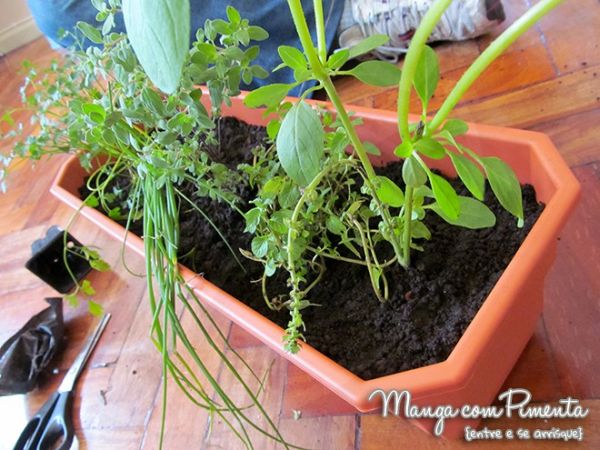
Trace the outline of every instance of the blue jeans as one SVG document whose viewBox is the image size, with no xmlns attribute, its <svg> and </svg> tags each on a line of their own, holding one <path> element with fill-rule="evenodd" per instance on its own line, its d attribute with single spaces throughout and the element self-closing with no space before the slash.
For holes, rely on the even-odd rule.
<svg viewBox="0 0 600 450">
<path fill-rule="evenodd" d="M 256 62 L 270 72 L 280 63 L 277 48 L 280 44 L 301 48 L 286 0 L 230 0 L 226 2 L 222 0 L 190 0 L 191 8 L 191 41 L 195 41 L 195 33 L 198 28 L 202 27 L 206 19 L 226 18 L 225 8 L 228 3 L 237 9 L 243 18 L 248 19 L 252 24 L 261 26 L 269 32 L 269 39 L 259 43 L 261 50 Z M 74 43 L 71 37 L 59 39 L 58 32 L 61 28 L 65 30 L 74 30 L 77 21 L 83 21 L 94 25 L 98 25 L 95 19 L 96 11 L 89 0 L 28 0 L 29 7 L 39 28 L 48 38 L 66 48 Z M 328 49 L 332 48 L 344 5 L 344 0 L 323 0 L 323 5 L 326 24 L 326 37 Z M 273 73 L 266 80 L 256 80 L 244 88 L 251 89 L 269 83 L 288 83 L 293 81 L 291 70 L 281 70 Z M 313 0 L 302 0 L 308 24 L 315 43 L 316 39 L 313 4 Z M 122 16 L 116 17 L 116 31 L 124 31 Z M 310 86 L 306 83 L 292 91 L 292 95 L 297 95 Z M 88 40 L 85 44 L 92 45 Z"/>
</svg>

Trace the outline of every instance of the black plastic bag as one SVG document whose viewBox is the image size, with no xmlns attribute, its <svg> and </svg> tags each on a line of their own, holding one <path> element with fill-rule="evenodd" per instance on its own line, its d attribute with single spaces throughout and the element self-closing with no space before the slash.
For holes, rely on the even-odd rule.
<svg viewBox="0 0 600 450">
<path fill-rule="evenodd" d="M 36 386 L 38 376 L 48 365 L 63 343 L 64 327 L 62 305 L 62 298 L 45 298 L 50 306 L 34 316 L 14 335 L 0 347 L 0 395 L 7 395 L 25 393 L 31 390 Z"/>
</svg>

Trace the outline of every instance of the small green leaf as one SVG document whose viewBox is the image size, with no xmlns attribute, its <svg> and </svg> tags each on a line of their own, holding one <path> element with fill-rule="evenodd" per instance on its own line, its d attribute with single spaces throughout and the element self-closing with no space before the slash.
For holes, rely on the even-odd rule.
<svg viewBox="0 0 600 450">
<path fill-rule="evenodd" d="M 284 182 L 284 178 L 276 176 L 270 179 L 266 182 L 262 188 L 260 193 L 262 197 L 269 198 L 273 198 L 277 196 L 281 192 Z"/>
<path fill-rule="evenodd" d="M 109 212 L 108 210 L 108 217 L 110 217 L 112 219 L 119 220 L 121 217 L 121 208 L 117 206 L 116 208 L 112 208 Z"/>
<path fill-rule="evenodd" d="M 92 208 L 96 208 L 99 204 L 99 202 L 98 198 L 94 195 L 90 195 L 84 200 L 84 204 Z"/>
<path fill-rule="evenodd" d="M 386 44 L 389 40 L 389 36 L 382 34 L 375 34 L 368 37 L 349 49 L 349 59 L 351 59 L 369 52 L 381 46 Z"/>
<path fill-rule="evenodd" d="M 481 201 L 483 200 L 485 191 L 485 179 L 478 166 L 465 156 L 452 152 L 448 152 L 459 177 L 474 197 Z"/>
<path fill-rule="evenodd" d="M 164 107 L 163 102 L 161 97 L 158 93 L 151 89 L 146 88 L 142 90 L 142 96 L 141 94 L 142 101 L 145 107 L 156 114 L 162 116 L 164 112 Z"/>
<path fill-rule="evenodd" d="M 417 141 L 414 146 L 415 150 L 420 153 L 433 159 L 443 159 L 446 153 L 445 149 L 442 144 L 432 138 L 426 137 Z"/>
<path fill-rule="evenodd" d="M 394 151 L 394 154 L 400 158 L 404 158 L 403 159 L 407 158 L 412 154 L 413 150 L 413 146 L 411 142 L 405 141 L 407 142 L 403 142 L 396 147 Z"/>
<path fill-rule="evenodd" d="M 232 24 L 238 24 L 241 22 L 241 18 L 240 14 L 235 8 L 230 5 L 228 5 L 226 9 L 226 14 L 229 20 Z"/>
<path fill-rule="evenodd" d="M 307 65 L 306 59 L 304 55 L 301 51 L 294 47 L 288 46 L 283 45 L 278 47 L 278 52 L 281 59 L 284 63 L 294 70 L 299 70 L 306 69 Z"/>
<path fill-rule="evenodd" d="M 335 52 L 330 56 L 327 62 L 327 67 L 332 70 L 338 69 L 344 65 L 348 60 L 350 52 L 348 49 L 343 49 Z"/>
<path fill-rule="evenodd" d="M 276 140 L 277 155 L 286 173 L 300 186 L 307 186 L 319 172 L 324 151 L 324 131 L 318 115 L 305 101 L 300 101 L 290 109 L 284 118 Z"/>
<path fill-rule="evenodd" d="M 274 107 L 279 105 L 293 85 L 289 84 L 276 83 L 264 86 L 263 86 L 249 93 L 244 99 L 244 104 L 249 107 L 256 108 L 261 106 Z"/>
<path fill-rule="evenodd" d="M 104 122 L 106 116 L 106 112 L 104 108 L 99 105 L 91 103 L 86 103 L 82 105 L 82 110 L 85 114 L 89 116 L 92 121 L 99 124 Z"/>
<path fill-rule="evenodd" d="M 88 300 L 88 311 L 94 316 L 98 316 L 102 315 L 103 311 L 103 309 L 102 305 L 91 300 Z"/>
<path fill-rule="evenodd" d="M 458 136 L 467 133 L 468 127 L 467 123 L 462 120 L 458 119 L 448 119 L 445 123 L 442 129 L 447 131 L 453 136 Z"/>
<path fill-rule="evenodd" d="M 412 187 L 417 187 L 422 185 L 426 183 L 427 179 L 427 175 L 416 159 L 412 156 L 411 156 L 405 160 L 402 167 L 402 173 L 403 179 L 406 185 Z"/>
<path fill-rule="evenodd" d="M 436 204 L 431 205 L 431 209 L 439 215 L 443 219 L 450 224 L 467 228 L 474 229 L 488 228 L 494 226 L 496 222 L 496 218 L 492 211 L 483 203 L 475 199 L 469 197 L 459 196 L 460 212 L 459 216 L 454 219 L 450 217 Z"/>
<path fill-rule="evenodd" d="M 376 178 L 377 182 L 376 191 L 377 196 L 383 203 L 393 207 L 401 207 L 404 203 L 404 195 L 402 189 L 398 186 L 390 179 L 384 176 L 377 176 Z"/>
<path fill-rule="evenodd" d="M 244 216 L 246 222 L 246 226 L 243 232 L 254 233 L 257 227 L 260 222 L 262 212 L 260 208 L 256 207 L 246 212 Z"/>
<path fill-rule="evenodd" d="M 502 206 L 512 214 L 522 221 L 524 220 L 524 215 L 523 211 L 521 187 L 519 182 L 511 167 L 497 157 L 485 157 L 480 160 L 482 160 L 491 188 Z"/>
<path fill-rule="evenodd" d="M 92 42 L 100 45 L 103 41 L 102 36 L 100 30 L 85 22 L 79 21 L 76 26 L 84 35 L 88 39 Z"/>
<path fill-rule="evenodd" d="M 342 235 L 345 229 L 345 227 L 342 221 L 337 217 L 333 215 L 329 215 L 327 218 L 326 222 L 326 226 L 329 232 L 336 235 Z"/>
<path fill-rule="evenodd" d="M 460 207 L 458 196 L 448 181 L 440 176 L 430 172 L 428 175 L 434 196 L 439 206 L 442 210 L 450 219 L 454 220 L 459 217 Z"/>
<path fill-rule="evenodd" d="M 372 142 L 366 141 L 363 144 L 366 152 L 369 154 L 376 156 L 381 156 L 381 152 L 379 148 L 374 144 Z"/>
<path fill-rule="evenodd" d="M 257 236 L 253 238 L 251 244 L 251 248 L 254 255 L 259 258 L 263 258 L 267 254 L 268 250 L 268 236 Z"/>
<path fill-rule="evenodd" d="M 269 138 L 270 139 L 274 141 L 280 128 L 281 123 L 278 119 L 274 119 L 268 122 L 266 129 L 267 129 L 267 134 Z"/>
<path fill-rule="evenodd" d="M 412 238 L 417 239 L 425 239 L 429 240 L 431 237 L 431 233 L 424 223 L 420 221 L 413 221 L 411 227 L 411 232 Z"/>
<path fill-rule="evenodd" d="M 80 286 L 80 290 L 85 294 L 89 296 L 92 296 L 96 294 L 95 290 L 92 286 L 89 280 L 83 280 L 83 281 Z"/>
<path fill-rule="evenodd" d="M 259 26 L 249 26 L 248 29 L 249 38 L 252 40 L 257 41 L 262 41 L 268 38 L 269 36 L 268 32 L 266 30 Z"/>
<path fill-rule="evenodd" d="M 414 87 L 423 104 L 426 106 L 433 95 L 439 81 L 439 62 L 435 52 L 430 46 L 425 46 L 418 64 L 414 80 Z"/>
<path fill-rule="evenodd" d="M 110 270 L 110 265 L 105 261 L 101 259 L 91 259 L 89 262 L 90 266 L 94 269 L 100 272 L 105 272 L 109 270 Z"/>
<path fill-rule="evenodd" d="M 401 76 L 401 72 L 399 68 L 390 63 L 382 61 L 365 61 L 352 69 L 348 73 L 363 82 L 375 86 L 385 87 L 398 84 Z"/>
</svg>

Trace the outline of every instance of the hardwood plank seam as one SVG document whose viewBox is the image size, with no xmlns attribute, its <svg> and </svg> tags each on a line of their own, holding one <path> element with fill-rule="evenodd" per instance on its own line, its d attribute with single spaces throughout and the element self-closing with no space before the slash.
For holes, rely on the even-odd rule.
<svg viewBox="0 0 600 450">
<path fill-rule="evenodd" d="M 540 41 L 542 44 L 545 50 L 551 65 L 553 68 L 556 76 L 560 76 L 561 74 L 560 68 L 559 68 L 554 56 L 549 46 L 548 41 L 539 23 L 538 22 L 535 26 L 538 32 L 540 37 Z M 526 1 L 529 5 L 530 0 Z"/>
<path fill-rule="evenodd" d="M 355 417 L 355 428 L 354 445 L 354 449 L 356 450 L 360 450 L 361 446 L 361 414 L 356 414 Z"/>
</svg>

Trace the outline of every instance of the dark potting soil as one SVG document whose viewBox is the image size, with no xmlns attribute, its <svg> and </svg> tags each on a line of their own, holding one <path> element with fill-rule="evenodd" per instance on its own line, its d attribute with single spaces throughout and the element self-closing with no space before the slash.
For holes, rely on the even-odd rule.
<svg viewBox="0 0 600 450">
<path fill-rule="evenodd" d="M 304 309 L 303 314 L 307 328 L 305 335 L 309 344 L 364 379 L 370 379 L 443 361 L 447 358 L 544 208 L 536 202 L 533 186 L 523 186 L 525 226 L 517 229 L 516 220 L 499 205 L 488 186 L 485 201 L 497 217 L 497 225 L 491 229 L 473 230 L 451 226 L 433 213 L 427 215 L 425 223 L 432 233 L 432 239 L 422 243 L 425 252 L 413 251 L 411 268 L 406 271 L 396 265 L 386 271 L 389 282 L 389 300 L 383 304 L 374 296 L 367 272 L 364 267 L 328 259 L 324 279 L 310 292 L 310 300 L 321 305 Z M 260 284 L 252 281 L 261 279 L 262 265 L 239 256 L 247 272 L 243 272 L 214 228 L 192 209 L 182 208 L 180 219 L 180 252 L 183 263 L 284 328 L 289 320 L 289 312 L 285 309 L 279 312 L 268 310 L 263 299 Z M 227 118 L 220 122 L 220 147 L 209 149 L 212 156 L 231 167 L 251 159 L 252 149 L 264 142 L 265 129 Z M 244 219 L 225 204 L 194 196 L 198 206 L 210 217 L 227 239 L 233 249 L 250 249 L 251 235 L 244 233 Z M 268 281 L 269 296 L 287 292 L 285 274 L 277 274 Z M 402 186 L 400 163 L 393 163 L 376 170 Z M 253 197 L 248 187 L 240 187 L 239 193 L 244 202 Z M 461 183 L 453 179 L 452 183 L 459 194 L 468 195 Z M 194 195 L 192 186 L 185 186 L 188 195 Z M 118 180 L 120 184 L 127 185 L 127 180 Z M 140 232 L 139 224 L 133 231 Z"/>
</svg>

